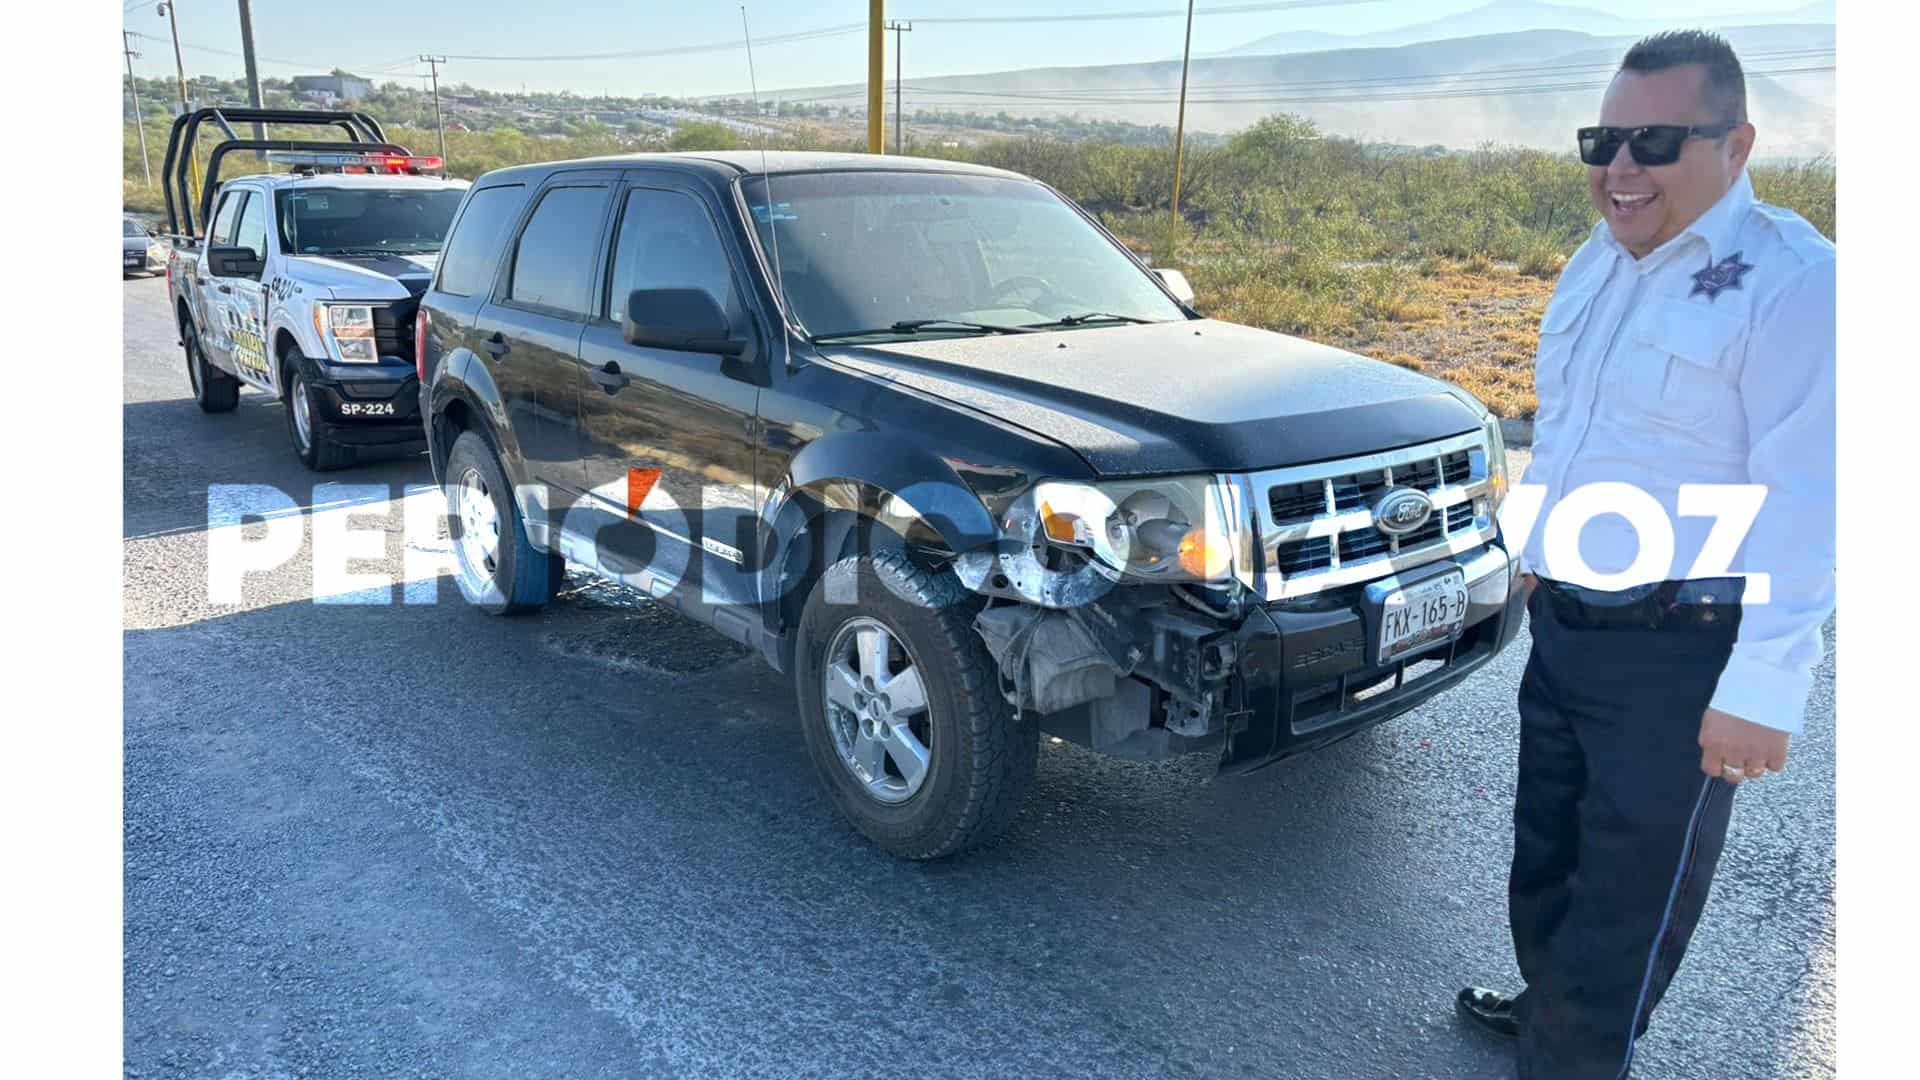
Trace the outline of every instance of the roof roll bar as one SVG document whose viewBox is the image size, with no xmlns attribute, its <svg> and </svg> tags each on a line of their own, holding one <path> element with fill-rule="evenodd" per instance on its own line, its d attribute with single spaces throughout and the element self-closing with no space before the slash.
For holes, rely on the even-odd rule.
<svg viewBox="0 0 1920 1080">
<path fill-rule="evenodd" d="M 212 121 L 227 138 L 214 149 L 199 203 L 202 222 L 209 214 L 213 193 L 218 187 L 218 163 L 228 150 L 364 150 L 410 154 L 406 149 L 388 141 L 382 126 L 366 112 L 298 109 L 259 109 L 248 107 L 206 107 L 176 116 L 169 134 L 162 175 L 170 233 L 191 236 L 196 228 L 189 178 L 201 124 Z M 348 141 L 237 139 L 234 124 L 254 123 L 342 128 Z"/>
<path fill-rule="evenodd" d="M 202 187 L 199 211 L 203 221 L 210 220 L 212 202 L 218 186 L 210 179 L 218 175 L 220 162 L 229 153 L 236 151 L 284 151 L 307 150 L 322 152 L 368 152 L 411 157 L 411 151 L 397 144 L 386 143 L 267 139 L 240 139 L 223 141 L 211 153 L 208 168 L 209 183 Z"/>
</svg>

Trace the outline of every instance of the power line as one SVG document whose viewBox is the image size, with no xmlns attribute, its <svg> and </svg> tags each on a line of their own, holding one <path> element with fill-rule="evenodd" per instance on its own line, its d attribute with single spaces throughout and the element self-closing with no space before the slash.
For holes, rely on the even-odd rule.
<svg viewBox="0 0 1920 1080">
<path fill-rule="evenodd" d="M 1443 83 L 1450 80 L 1466 82 L 1525 80 L 1548 74 L 1615 70 L 1617 62 L 1574 65 L 1503 66 L 1469 71 L 1332 79 L 1212 83 L 1201 88 L 1208 91 L 1237 90 L 1272 90 L 1348 86 L 1359 88 L 1400 84 Z M 1003 92 L 962 88 L 916 87 L 914 92 L 1016 98 L 1097 97 L 1165 93 L 1175 88 L 1169 84 L 1104 87 L 1062 88 L 1025 88 Z M 1834 55 L 1834 48 L 1758 52 L 1742 57 L 1747 62 L 1812 58 Z"/>
<path fill-rule="evenodd" d="M 1032 23 L 1041 22 L 1093 22 L 1172 18 L 1187 18 L 1187 9 L 1164 10 L 1156 9 L 1121 12 L 1101 12 L 1006 16 L 964 16 L 936 17 L 912 20 L 925 23 L 958 24 Z M 1309 8 L 1341 7 L 1380 2 L 1382 0 L 1290 0 L 1287 2 L 1249 3 L 1199 9 L 1195 15 L 1226 15 Z"/>
<path fill-rule="evenodd" d="M 1225 97 L 1221 98 L 1189 97 L 1189 104 L 1251 104 L 1255 105 L 1373 103 L 1503 97 L 1605 89 L 1610 83 L 1601 81 L 1579 81 L 1502 87 L 1426 90 L 1373 94 L 1363 93 Z M 974 101 L 984 104 L 1015 103 L 1036 104 L 1149 105 L 1174 104 L 1175 98 L 1137 98 L 1115 99 L 1091 97 L 1020 98 L 1000 97 L 982 92 Z M 1778 76 L 1835 71 L 1836 65 L 1819 65 L 1775 69 L 1747 70 L 1748 77 Z M 909 88 L 909 92 L 935 96 L 950 92 Z M 798 101 L 818 100 L 809 98 L 794 98 Z"/>
<path fill-rule="evenodd" d="M 1415 75 L 1334 79 L 1216 83 L 1199 87 L 1200 92 L 1215 95 L 1204 100 L 1213 103 L 1227 103 L 1237 99 L 1257 102 L 1269 99 L 1273 91 L 1298 91 L 1391 89 L 1496 90 L 1509 88 L 1499 84 L 1518 81 L 1520 89 L 1544 75 L 1568 75 L 1591 72 L 1611 72 L 1617 66 L 1612 62 L 1578 65 L 1529 65 Z M 908 87 L 907 91 L 925 97 L 979 98 L 997 102 L 1031 101 L 1044 103 L 1125 104 L 1165 104 L 1174 100 L 1163 96 L 1176 90 L 1172 85 L 1137 85 L 1133 86 L 999 90 L 952 87 Z M 1751 54 L 1747 60 L 1782 62 L 1832 56 L 1834 48 L 1768 51 Z M 855 96 L 857 91 L 838 91 L 831 93 L 790 97 L 797 101 L 823 101 Z M 1762 69 L 1748 74 L 1762 75 L 1771 73 Z"/>
<path fill-rule="evenodd" d="M 447 54 L 451 60 L 506 62 L 581 61 L 621 59 L 731 51 L 740 47 L 738 42 L 727 41 L 672 47 L 587 54 L 547 55 L 483 55 Z M 842 25 L 767 37 L 755 41 L 758 46 L 806 41 L 864 31 L 868 28 L 864 23 Z"/>
<path fill-rule="evenodd" d="M 262 55 L 255 53 L 255 60 L 298 68 L 319 68 L 346 67 L 342 65 L 311 60 L 300 60 Z M 182 41 L 179 46 L 184 49 L 234 58 L 244 59 L 244 52 L 214 47 Z M 136 31 L 125 31 L 134 37 L 163 44 L 167 43 L 168 39 Z M 380 61 L 390 66 L 399 61 Z M 410 53 L 405 59 L 410 62 L 413 57 Z"/>
</svg>

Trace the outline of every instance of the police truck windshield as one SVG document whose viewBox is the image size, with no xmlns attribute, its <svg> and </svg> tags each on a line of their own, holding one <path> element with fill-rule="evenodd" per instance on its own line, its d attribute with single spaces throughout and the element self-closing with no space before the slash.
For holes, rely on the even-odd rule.
<svg viewBox="0 0 1920 1080">
<path fill-rule="evenodd" d="M 743 184 L 770 269 L 777 255 L 786 302 L 814 340 L 906 338 L 1100 326 L 1183 319 L 1186 315 L 1148 273 L 1072 206 L 1037 182 L 986 176 L 879 170 L 774 175 L 773 205 L 768 209 L 765 179 L 753 176 Z"/>
<path fill-rule="evenodd" d="M 282 190 L 276 194 L 283 249 L 291 255 L 396 255 L 434 253 L 440 251 L 454 215 L 466 191 L 460 188 L 414 190 L 302 187 Z"/>
</svg>

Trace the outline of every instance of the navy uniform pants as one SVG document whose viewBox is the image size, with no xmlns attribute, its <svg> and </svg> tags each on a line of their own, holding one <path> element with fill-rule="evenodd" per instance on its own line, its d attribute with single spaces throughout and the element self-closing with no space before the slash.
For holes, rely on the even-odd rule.
<svg viewBox="0 0 1920 1080">
<path fill-rule="evenodd" d="M 1670 583 L 1631 595 L 1584 592 L 1543 580 L 1528 601 L 1534 643 L 1518 696 L 1522 725 L 1509 896 L 1510 923 L 1518 964 L 1527 985 L 1516 1006 L 1522 1025 L 1517 1064 L 1520 1080 L 1620 1080 L 1630 1073 L 1634 1046 L 1676 972 L 1706 903 L 1729 821 L 1735 787 L 1700 770 L 1699 728 L 1738 631 L 1738 583 Z"/>
</svg>

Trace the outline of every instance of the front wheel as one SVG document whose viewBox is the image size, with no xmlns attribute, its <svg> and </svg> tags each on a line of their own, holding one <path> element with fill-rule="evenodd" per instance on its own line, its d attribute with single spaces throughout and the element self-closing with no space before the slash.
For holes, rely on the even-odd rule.
<svg viewBox="0 0 1920 1080">
<path fill-rule="evenodd" d="M 920 569 L 898 552 L 843 558 L 824 573 L 808 599 L 798 629 L 796 672 L 805 740 L 812 760 L 828 786 L 837 807 L 859 831 L 888 852 L 910 859 L 937 859 L 978 845 L 1002 833 L 1024 802 L 1036 766 L 1038 734 L 1032 717 L 1013 711 L 998 690 L 997 669 L 971 624 L 980 604 L 950 573 Z"/>
<path fill-rule="evenodd" d="M 356 456 L 354 448 L 330 439 L 319 421 L 320 414 L 307 370 L 309 365 L 298 352 L 290 350 L 283 361 L 281 382 L 284 392 L 289 438 L 297 456 L 306 467 L 314 471 L 330 471 L 346 467 L 354 463 Z"/>
</svg>

